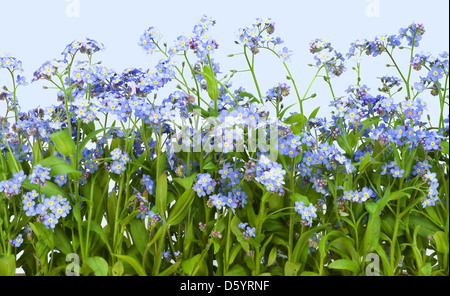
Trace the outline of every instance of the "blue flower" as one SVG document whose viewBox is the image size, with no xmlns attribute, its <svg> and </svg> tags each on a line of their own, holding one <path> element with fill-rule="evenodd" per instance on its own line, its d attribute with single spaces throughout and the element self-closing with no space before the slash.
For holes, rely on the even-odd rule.
<svg viewBox="0 0 450 296">
<path fill-rule="evenodd" d="M 36 184 L 40 183 L 38 182 L 44 183 L 47 181 L 45 180 L 50 180 L 50 178 L 49 174 L 51 170 L 51 168 L 47 167 L 42 167 L 42 165 L 38 164 L 34 167 L 34 168 L 32 172 L 29 177 L 31 183 Z"/>
<path fill-rule="evenodd" d="M 245 227 L 249 224 L 246 222 L 240 222 L 238 226 L 240 229 L 245 229 Z"/>
<path fill-rule="evenodd" d="M 279 50 L 278 54 L 282 60 L 283 62 L 290 61 L 290 57 L 292 56 L 292 51 L 290 50 L 286 47 L 285 47 L 280 51 Z"/>
<path fill-rule="evenodd" d="M 125 165 L 121 162 L 117 161 L 113 161 L 113 163 L 111 165 L 111 172 L 115 173 L 116 174 L 122 174 L 120 173 L 126 170 L 126 165 Z"/>
<path fill-rule="evenodd" d="M 301 201 L 296 201 L 295 204 L 295 211 L 300 214 L 302 214 L 303 210 L 304 212 L 304 207 L 305 207 L 303 202 Z"/>
<path fill-rule="evenodd" d="M 54 182 L 60 187 L 66 184 L 67 182 L 67 174 L 60 174 L 62 175 L 58 175 L 54 176 Z"/>
<path fill-rule="evenodd" d="M 403 177 L 404 170 L 399 168 L 397 165 L 390 169 L 391 176 L 399 178 Z"/>
<path fill-rule="evenodd" d="M 227 197 L 225 199 L 225 204 L 232 209 L 235 209 L 237 206 L 237 201 L 235 197 L 232 192 L 229 192 Z"/>
<path fill-rule="evenodd" d="M 214 195 L 210 196 L 210 200 L 211 200 L 213 205 L 219 210 L 221 210 L 224 205 L 225 207 L 226 203 L 224 200 L 223 195 L 219 193 L 219 194 Z"/>
<path fill-rule="evenodd" d="M 54 214 L 50 213 L 49 213 L 45 215 L 44 214 L 43 223 L 47 228 L 48 229 L 54 229 L 58 221 Z"/>
<path fill-rule="evenodd" d="M 151 195 L 153 194 L 154 186 L 154 182 L 149 175 L 143 174 L 142 180 L 141 180 L 144 185 L 145 185 L 147 192 Z"/>
<path fill-rule="evenodd" d="M 250 237 L 255 237 L 256 228 L 255 227 L 251 228 L 252 227 L 247 226 L 245 233 Z"/>
<path fill-rule="evenodd" d="M 433 65 L 428 73 L 427 78 L 433 81 L 436 81 L 443 77 L 443 72 L 442 68 L 439 67 L 435 65 L 434 66 Z"/>
<path fill-rule="evenodd" d="M 12 246 L 17 247 L 21 247 L 19 246 L 23 243 L 23 239 L 22 234 L 18 234 L 18 235 L 15 239 L 11 241 Z"/>
<path fill-rule="evenodd" d="M 197 176 L 197 180 L 193 187 L 193 189 L 197 194 L 199 197 L 211 194 L 214 191 L 216 184 L 215 180 L 210 177 L 212 176 L 208 173 L 203 173 L 205 174 L 198 174 Z"/>
</svg>

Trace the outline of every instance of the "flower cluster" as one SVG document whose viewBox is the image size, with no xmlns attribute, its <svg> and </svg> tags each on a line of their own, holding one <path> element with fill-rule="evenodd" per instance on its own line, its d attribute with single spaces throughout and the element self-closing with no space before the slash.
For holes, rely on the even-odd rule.
<svg viewBox="0 0 450 296">
<path fill-rule="evenodd" d="M 22 63 L 20 60 L 14 57 L 10 56 L 2 57 L 0 55 L 0 69 L 7 69 L 12 72 L 16 71 L 23 72 Z"/>
<path fill-rule="evenodd" d="M 13 178 L 4 181 L 0 181 L 0 193 L 5 193 L 8 198 L 9 198 L 15 195 L 19 194 L 20 188 L 22 187 L 22 183 L 25 179 L 26 177 L 23 171 L 21 171 L 17 173 L 13 173 Z"/>
<path fill-rule="evenodd" d="M 317 208 L 313 205 L 311 203 L 307 206 L 304 205 L 304 202 L 300 201 L 296 201 L 294 207 L 295 205 L 295 211 L 301 215 L 303 225 L 311 225 L 312 223 L 313 218 L 317 217 Z"/>
<path fill-rule="evenodd" d="M 276 85 L 268 90 L 265 97 L 266 101 L 270 101 L 276 103 L 281 103 L 285 97 L 289 96 L 290 90 L 290 86 L 285 83 L 279 83 Z"/>
<path fill-rule="evenodd" d="M 150 176 L 145 174 L 143 174 L 141 182 L 145 187 L 149 195 L 152 195 L 154 191 L 154 183 Z"/>
<path fill-rule="evenodd" d="M 41 186 L 45 186 L 46 181 L 51 179 L 50 174 L 51 168 L 47 167 L 43 167 L 42 165 L 38 164 L 33 168 L 32 172 L 29 176 L 30 182 L 34 184 L 40 184 Z"/>
<path fill-rule="evenodd" d="M 126 170 L 126 165 L 127 163 L 130 159 L 127 153 L 118 148 L 117 148 L 110 152 L 113 161 L 110 168 L 112 173 L 119 174 Z"/>
<path fill-rule="evenodd" d="M 69 214 L 72 207 L 66 198 L 65 198 L 60 195 L 47 197 L 43 193 L 39 194 L 35 189 L 22 195 L 22 203 L 26 216 L 37 216 L 38 221 L 42 222 L 47 228 L 54 228 L 60 218 L 64 218 Z"/>
<path fill-rule="evenodd" d="M 299 134 L 294 134 L 289 124 L 284 124 L 279 127 L 278 148 L 278 153 L 282 155 L 288 155 L 291 159 L 297 156 L 303 151 L 301 146 L 303 141 Z"/>
<path fill-rule="evenodd" d="M 181 52 L 185 52 L 191 49 L 200 60 L 204 60 L 208 54 L 212 54 L 219 46 L 217 42 L 209 34 L 209 30 L 215 24 L 215 20 L 206 16 L 202 16 L 192 30 L 192 34 L 185 36 L 182 35 L 176 38 L 175 44 L 168 49 L 167 53 L 171 58 Z M 162 37 L 155 27 L 150 27 L 142 35 L 138 44 L 149 54 L 151 54 L 157 50 L 162 50 L 158 42 Z"/>
<path fill-rule="evenodd" d="M 310 52 L 314 55 L 314 59 L 316 62 L 316 66 L 320 66 L 324 65 L 326 68 L 329 75 L 333 77 L 337 77 L 341 75 L 346 69 L 344 62 L 345 60 L 342 54 L 336 51 L 331 45 L 331 43 L 321 39 L 316 39 L 310 42 Z"/>
<path fill-rule="evenodd" d="M 272 36 L 275 31 L 275 23 L 269 18 L 257 18 L 252 25 L 239 29 L 237 33 L 237 43 L 245 45 L 249 47 L 251 51 L 255 54 L 259 52 L 259 48 L 264 47 L 268 47 L 271 45 L 275 45 L 284 43 L 284 41 L 279 37 Z M 283 60 L 288 58 L 291 54 L 289 50 L 286 48 L 282 50 L 280 55 Z"/>
<path fill-rule="evenodd" d="M 356 190 L 352 190 L 344 191 L 343 194 L 342 198 L 345 200 L 361 203 L 366 202 L 368 199 L 376 196 L 376 193 L 369 187 L 365 187 L 360 191 Z"/>
<path fill-rule="evenodd" d="M 248 226 L 247 227 L 248 223 L 240 222 L 238 226 L 240 229 L 244 230 L 243 232 L 243 236 L 245 239 L 249 239 L 249 237 L 255 237 L 256 235 L 256 229 L 257 228 Z"/>
<path fill-rule="evenodd" d="M 434 206 L 439 199 L 439 183 L 435 173 L 431 172 L 430 170 L 432 167 L 427 160 L 422 161 L 424 162 L 418 161 L 417 163 L 413 168 L 411 175 L 414 176 L 418 176 L 425 181 L 426 185 L 428 185 L 427 194 L 427 198 L 423 199 L 422 205 L 423 207 L 430 206 Z"/>
<path fill-rule="evenodd" d="M 224 207 L 229 208 L 233 210 L 239 207 L 243 207 L 247 202 L 247 196 L 245 192 L 238 186 L 243 176 L 239 168 L 234 168 L 231 163 L 222 163 L 221 169 L 220 167 L 218 171 L 220 175 L 220 186 L 217 194 L 210 196 L 208 203 L 220 210 Z"/>
<path fill-rule="evenodd" d="M 258 162 L 255 166 L 254 169 L 256 173 L 255 180 L 261 184 L 269 191 L 274 193 L 278 193 L 280 196 L 284 196 L 284 190 L 283 186 L 284 182 L 284 176 L 286 173 L 281 164 L 276 163 L 278 162 L 272 162 L 266 155 L 261 155 L 261 156 Z"/>
<path fill-rule="evenodd" d="M 197 181 L 193 187 L 193 189 L 197 194 L 200 197 L 207 195 L 209 195 L 214 192 L 216 184 L 216 180 L 212 179 L 210 174 L 209 173 L 206 173 L 202 174 L 198 174 L 197 177 Z"/>
</svg>

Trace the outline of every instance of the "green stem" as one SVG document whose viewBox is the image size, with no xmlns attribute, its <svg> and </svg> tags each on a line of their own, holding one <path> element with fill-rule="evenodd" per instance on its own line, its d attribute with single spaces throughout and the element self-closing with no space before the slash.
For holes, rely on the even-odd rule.
<svg viewBox="0 0 450 296">
<path fill-rule="evenodd" d="M 396 268 L 395 263 L 395 245 L 397 241 L 397 236 L 400 220 L 400 199 L 397 200 L 396 211 L 396 215 L 394 227 L 392 241 L 391 240 L 390 260 L 391 268 L 394 273 Z"/>
<path fill-rule="evenodd" d="M 262 97 L 261 93 L 256 77 L 254 69 L 254 54 L 252 54 L 252 62 L 250 63 L 246 50 L 247 46 L 248 45 L 244 45 L 244 52 L 245 58 L 250 69 L 255 85 L 257 89 L 258 94 L 258 98 L 260 98 Z"/>
<path fill-rule="evenodd" d="M 228 271 L 228 267 L 230 255 L 229 254 L 230 249 L 230 245 L 232 241 L 231 234 L 231 220 L 232 214 L 231 216 L 231 211 L 228 211 L 228 216 L 227 233 L 227 237 L 225 253 L 224 272 L 224 276 Z"/>
<path fill-rule="evenodd" d="M 90 197 L 90 204 L 88 208 L 89 209 L 88 220 L 86 235 L 86 250 L 85 252 L 87 256 L 89 252 L 89 247 L 90 229 L 92 217 L 93 207 L 93 192 L 96 176 L 97 175 L 94 175 L 92 180 L 91 180 Z"/>
<path fill-rule="evenodd" d="M 294 228 L 295 210 L 291 210 L 290 216 L 289 219 L 289 229 L 288 256 L 288 260 L 292 260 L 293 250 L 293 244 L 294 236 L 293 232 Z M 295 162 L 295 158 L 292 159 L 292 164 L 290 178 L 290 186 L 291 194 L 295 193 L 294 166 Z M 295 205 L 293 200 L 291 198 L 289 202 L 290 203 L 290 207 L 294 208 Z"/>
</svg>

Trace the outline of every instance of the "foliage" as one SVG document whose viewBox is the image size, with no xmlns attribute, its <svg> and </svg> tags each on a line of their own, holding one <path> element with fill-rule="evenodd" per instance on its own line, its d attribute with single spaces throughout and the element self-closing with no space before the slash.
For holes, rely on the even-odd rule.
<svg viewBox="0 0 450 296">
<path fill-rule="evenodd" d="M 181 36 L 169 47 L 155 27 L 149 27 L 141 37 L 138 44 L 149 54 L 160 54 L 161 58 L 153 69 L 130 68 L 117 72 L 94 60 L 104 48 L 103 44 L 88 38 L 67 45 L 60 57 L 46 62 L 33 74 L 32 82 L 57 91 L 57 103 L 48 107 L 21 111 L 17 91 L 27 84 L 20 60 L 13 57 L 0 57 L 0 69 L 11 73 L 12 82 L 0 95 L 2 107 L 0 150 L 0 275 L 13 275 L 19 266 L 28 275 L 65 275 L 78 264 L 82 275 L 356 275 L 448 275 L 449 232 L 448 185 L 448 103 L 448 52 L 435 56 L 416 52 L 425 30 L 422 23 L 414 23 L 393 35 L 380 35 L 372 40 L 356 40 L 346 54 L 338 53 L 327 40 L 311 40 L 310 49 L 316 74 L 302 95 L 288 67 L 292 53 L 275 34 L 275 23 L 270 19 L 258 19 L 250 26 L 239 29 L 235 42 L 243 50 L 229 57 L 241 58 L 248 68 L 223 75 L 218 64 L 212 57 L 220 45 L 210 34 L 214 19 L 204 16 L 198 22 L 189 36 Z M 255 69 L 256 58 L 263 51 L 280 60 L 287 72 L 286 80 L 262 93 Z M 363 55 L 386 60 L 399 78 L 387 75 L 380 78 L 380 87 L 373 91 L 363 83 L 360 68 Z M 330 118 L 320 118 L 318 107 L 308 116 L 303 113 L 305 101 L 324 100 L 309 91 L 317 78 L 322 78 L 332 97 Z M 347 65 L 356 73 L 356 82 L 338 94 L 332 83 L 347 71 Z M 232 86 L 232 79 L 250 71 L 256 92 Z M 393 54 L 406 53 L 407 69 L 400 69 Z M 435 125 L 427 111 L 427 101 L 438 100 L 440 111 L 431 112 Z M 172 92 L 162 100 L 156 97 L 160 89 L 174 87 Z M 80 258 L 77 264 L 67 258 Z M 414 73 L 422 74 L 416 81 Z"/>
</svg>

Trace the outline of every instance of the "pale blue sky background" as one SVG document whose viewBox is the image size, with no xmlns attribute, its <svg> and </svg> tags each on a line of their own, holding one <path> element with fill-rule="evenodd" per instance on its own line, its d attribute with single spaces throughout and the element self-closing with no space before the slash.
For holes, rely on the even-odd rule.
<svg viewBox="0 0 450 296">
<path fill-rule="evenodd" d="M 33 73 L 43 62 L 59 56 L 66 45 L 75 39 L 92 38 L 105 44 L 106 50 L 96 57 L 106 65 L 120 72 L 127 67 L 153 68 L 161 55 L 147 56 L 137 44 L 140 35 L 151 25 L 158 28 L 169 45 L 180 35 L 189 33 L 196 22 L 204 13 L 218 21 L 211 33 L 220 45 L 213 57 L 219 63 L 224 74 L 231 69 L 244 70 L 245 61 L 242 55 L 231 58 L 225 57 L 229 54 L 240 52 L 242 48 L 234 43 L 237 28 L 249 25 L 258 17 L 271 17 L 276 23 L 276 34 L 284 40 L 287 47 L 293 51 L 292 61 L 288 64 L 302 94 L 313 77 L 314 70 L 306 65 L 313 62 L 313 56 L 308 52 L 309 42 L 316 38 L 328 39 L 336 50 L 344 54 L 349 50 L 350 43 L 358 39 L 372 39 L 378 34 L 392 34 L 414 22 L 424 22 L 426 32 L 419 49 L 437 55 L 449 49 L 449 1 L 445 0 L 349 0 L 291 1 L 283 0 L 272 1 L 262 0 L 257 1 L 233 0 L 222 1 L 210 0 L 172 1 L 114 0 L 18 0 L 12 1 L 0 0 L 0 55 L 10 54 L 22 60 L 26 77 L 30 82 Z M 277 82 L 286 82 L 284 68 L 273 55 L 266 51 L 256 56 L 256 72 L 263 94 Z M 380 84 L 375 78 L 386 74 L 400 76 L 391 68 L 385 68 L 385 64 L 389 62 L 386 55 L 377 58 L 365 57 L 362 66 L 362 83 L 369 86 L 373 95 L 379 94 L 376 89 Z M 55 92 L 42 89 L 42 81 L 20 89 L 18 95 L 23 109 L 39 106 L 43 107 L 56 102 Z M 311 92 L 318 92 L 318 98 L 307 102 L 305 112 L 309 114 L 316 106 L 323 105 L 319 116 L 328 117 L 327 106 L 331 96 L 323 81 L 318 79 Z M 344 95 L 348 85 L 357 83 L 355 73 L 349 69 L 352 65 L 348 64 L 346 74 L 334 80 L 336 95 Z M 241 86 L 256 94 L 249 72 L 235 75 L 234 88 Z M 79 17 L 70 17 L 70 12 L 77 14 L 76 9 L 67 11 L 68 7 L 76 7 L 79 1 Z M 406 52 L 399 57 L 399 65 L 407 63 L 409 59 Z M 422 96 L 431 106 L 437 99 L 427 94 Z M 4 73 L 0 73 L 0 87 L 11 82 L 5 79 Z M 175 84 L 171 84 L 165 91 L 173 92 Z M 288 102 L 295 103 L 296 99 L 292 94 Z"/>
</svg>

